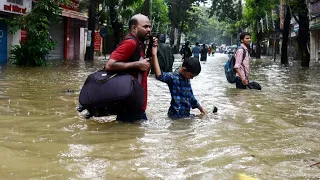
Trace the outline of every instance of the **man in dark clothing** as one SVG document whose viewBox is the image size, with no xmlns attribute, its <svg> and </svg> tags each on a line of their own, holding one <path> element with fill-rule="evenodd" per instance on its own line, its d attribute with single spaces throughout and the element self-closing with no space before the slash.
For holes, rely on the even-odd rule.
<svg viewBox="0 0 320 180">
<path fill-rule="evenodd" d="M 158 38 L 158 48 L 157 55 L 161 71 L 166 72 L 172 72 L 172 68 L 174 60 L 174 58 L 171 47 L 167 44 L 165 44 L 165 40 L 166 36 L 165 34 L 160 34 Z"/>
<path fill-rule="evenodd" d="M 201 52 L 201 56 L 200 61 L 207 61 L 207 57 L 208 49 L 204 43 L 202 46 Z"/>
<path fill-rule="evenodd" d="M 192 53 L 190 47 L 189 48 L 189 43 L 187 40 L 184 46 L 183 45 L 180 51 L 180 53 L 183 57 L 181 58 L 184 59 L 191 57 Z"/>
</svg>

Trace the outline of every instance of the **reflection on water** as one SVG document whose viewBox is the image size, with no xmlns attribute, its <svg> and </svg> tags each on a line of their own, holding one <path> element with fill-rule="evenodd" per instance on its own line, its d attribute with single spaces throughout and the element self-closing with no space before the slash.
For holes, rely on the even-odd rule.
<svg viewBox="0 0 320 180">
<path fill-rule="evenodd" d="M 93 63 L 77 62 L 54 62 L 51 67 L 34 68 L 28 67 L 0 67 L 0 169 L 1 179 L 123 179 L 237 179 L 242 174 L 260 179 L 320 179 L 319 166 L 309 166 L 320 161 L 319 105 L 320 67 L 317 63 L 308 68 L 300 68 L 298 62 L 294 62 L 288 67 L 283 67 L 267 59 L 252 61 L 252 79 L 262 84 L 263 91 L 247 90 L 237 90 L 225 80 L 223 66 L 227 56 L 215 53 L 215 57 L 209 57 L 207 62 L 203 64 L 201 74 L 192 80 L 194 94 L 201 104 L 209 110 L 216 105 L 219 109 L 218 113 L 192 119 L 171 121 L 166 115 L 170 102 L 170 95 L 166 84 L 156 81 L 153 77 L 149 77 L 149 102 L 147 112 L 150 120 L 142 123 L 130 124 L 113 121 L 115 116 L 85 120 L 83 114 L 76 111 L 80 89 L 87 75 L 103 67 L 103 62 L 97 61 Z M 177 61 L 174 67 L 178 67 L 181 62 Z M 199 113 L 196 109 L 193 113 Z"/>
</svg>

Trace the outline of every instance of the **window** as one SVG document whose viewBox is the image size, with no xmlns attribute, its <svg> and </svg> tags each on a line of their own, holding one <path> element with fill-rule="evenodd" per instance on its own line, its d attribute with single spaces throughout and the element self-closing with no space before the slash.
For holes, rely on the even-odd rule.
<svg viewBox="0 0 320 180">
<path fill-rule="evenodd" d="M 7 0 L 8 3 L 13 3 L 21 5 L 23 5 L 23 0 Z"/>
</svg>

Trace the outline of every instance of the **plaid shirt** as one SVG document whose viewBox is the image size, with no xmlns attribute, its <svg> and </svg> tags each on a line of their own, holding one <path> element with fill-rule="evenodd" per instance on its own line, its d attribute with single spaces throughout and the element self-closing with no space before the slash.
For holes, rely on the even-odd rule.
<svg viewBox="0 0 320 180">
<path fill-rule="evenodd" d="M 190 108 L 197 108 L 200 106 L 193 94 L 192 88 L 191 87 L 190 80 L 187 80 L 182 77 L 178 72 L 164 72 L 160 75 L 155 78 L 157 79 L 168 84 L 169 89 L 171 94 L 171 103 L 170 107 L 168 111 L 168 116 L 172 118 L 182 118 L 189 117 L 190 115 Z"/>
</svg>

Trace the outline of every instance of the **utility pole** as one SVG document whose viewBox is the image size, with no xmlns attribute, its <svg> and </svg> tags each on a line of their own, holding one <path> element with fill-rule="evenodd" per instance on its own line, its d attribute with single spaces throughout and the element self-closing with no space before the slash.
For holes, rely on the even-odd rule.
<svg viewBox="0 0 320 180">
<path fill-rule="evenodd" d="M 93 61 L 94 59 L 94 37 L 96 26 L 96 13 L 98 6 L 98 1 L 96 0 L 91 0 L 90 2 L 89 13 L 88 28 L 87 39 L 89 40 L 86 48 L 85 59 L 87 61 Z"/>
</svg>

